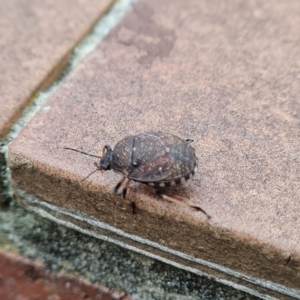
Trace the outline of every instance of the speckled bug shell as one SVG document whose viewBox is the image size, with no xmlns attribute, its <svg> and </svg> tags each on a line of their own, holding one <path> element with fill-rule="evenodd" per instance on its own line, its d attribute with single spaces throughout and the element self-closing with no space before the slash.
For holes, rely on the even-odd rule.
<svg viewBox="0 0 300 300">
<path fill-rule="evenodd" d="M 112 169 L 123 174 L 130 179 L 157 187 L 165 187 L 180 184 L 189 179 L 195 173 L 197 165 L 197 158 L 195 154 L 195 149 L 191 146 L 189 142 L 174 135 L 160 132 L 148 132 L 125 137 L 124 139 L 117 143 L 113 151 L 111 166 Z"/>
</svg>

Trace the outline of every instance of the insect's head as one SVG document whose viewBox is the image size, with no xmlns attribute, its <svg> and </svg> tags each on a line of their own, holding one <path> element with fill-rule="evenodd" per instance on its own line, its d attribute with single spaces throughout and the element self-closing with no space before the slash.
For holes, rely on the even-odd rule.
<svg viewBox="0 0 300 300">
<path fill-rule="evenodd" d="M 111 165 L 113 152 L 112 148 L 109 145 L 105 145 L 103 149 L 102 156 L 100 160 L 99 167 L 102 170 L 109 170 L 111 169 Z"/>
<path fill-rule="evenodd" d="M 103 149 L 102 155 L 101 157 L 97 155 L 90 154 L 83 151 L 72 148 L 66 147 L 63 148 L 66 149 L 81 153 L 82 154 L 100 159 L 99 163 L 96 163 L 95 161 L 96 170 L 93 171 L 86 176 L 82 181 L 83 181 L 90 177 L 91 175 L 100 170 L 110 170 L 111 168 L 111 166 L 113 151 L 110 146 L 106 145 Z"/>
</svg>

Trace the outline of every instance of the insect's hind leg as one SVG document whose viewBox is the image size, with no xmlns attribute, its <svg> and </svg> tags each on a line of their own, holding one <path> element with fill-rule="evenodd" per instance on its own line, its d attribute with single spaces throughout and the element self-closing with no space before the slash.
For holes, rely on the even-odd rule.
<svg viewBox="0 0 300 300">
<path fill-rule="evenodd" d="M 156 195 L 163 199 L 167 200 L 168 201 L 182 205 L 185 205 L 191 207 L 196 210 L 199 211 L 200 211 L 206 215 L 206 217 L 210 219 L 211 217 L 207 212 L 200 207 L 188 204 L 177 199 L 169 196 L 165 194 L 161 190 L 157 190 L 156 193 Z"/>
</svg>

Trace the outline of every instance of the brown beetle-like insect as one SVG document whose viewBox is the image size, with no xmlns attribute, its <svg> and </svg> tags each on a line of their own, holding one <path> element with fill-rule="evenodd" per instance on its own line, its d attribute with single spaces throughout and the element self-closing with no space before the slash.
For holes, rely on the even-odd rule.
<svg viewBox="0 0 300 300">
<path fill-rule="evenodd" d="M 184 205 L 188 205 L 197 210 L 203 212 L 209 219 L 210 217 L 202 208 L 184 203 L 163 193 L 161 189 L 167 187 L 178 185 L 190 179 L 195 173 L 197 166 L 197 158 L 195 154 L 195 149 L 189 144 L 193 141 L 189 139 L 185 140 L 171 134 L 159 132 L 147 132 L 134 135 L 128 136 L 117 143 L 113 150 L 109 145 L 105 145 L 103 149 L 102 157 L 92 155 L 82 151 L 71 148 L 64 148 L 94 157 L 100 158 L 100 162 L 96 164 L 97 169 L 87 176 L 85 179 L 98 170 L 113 170 L 123 174 L 124 176 L 114 188 L 114 193 L 118 193 L 118 190 L 123 186 L 120 197 L 124 200 L 131 180 L 143 183 L 154 187 L 158 196 L 164 199 Z"/>
</svg>

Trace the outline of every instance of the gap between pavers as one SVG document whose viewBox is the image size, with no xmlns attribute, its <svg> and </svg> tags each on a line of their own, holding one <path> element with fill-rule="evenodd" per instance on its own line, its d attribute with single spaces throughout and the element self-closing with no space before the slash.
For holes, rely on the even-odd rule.
<svg viewBox="0 0 300 300">
<path fill-rule="evenodd" d="M 36 91 L 44 90 L 56 81 L 69 62 L 73 50 L 84 38 L 109 9 L 113 2 L 112 0 L 92 1 L 88 6 L 79 1 L 65 1 L 58 4 L 48 0 L 40 2 L 33 0 L 24 5 L 19 1 L 14 2 L 3 0 L 0 5 L 1 58 L 0 91 L 1 96 L 0 103 L 0 139 L 4 138 L 10 128 L 17 120 L 23 111 L 34 99 Z"/>
<path fill-rule="evenodd" d="M 168 264 L 178 268 L 200 276 L 204 276 L 227 286 L 265 300 L 274 300 L 273 296 L 283 299 L 298 299 L 300 296 L 297 290 L 287 288 L 281 285 L 248 276 L 227 268 L 202 259 L 191 256 L 154 242 L 126 232 L 102 222 L 82 212 L 54 206 L 46 202 L 42 201 L 18 189 L 17 192 L 19 203 L 27 209 L 45 218 L 80 232 L 84 234 L 122 247 L 128 250 L 133 251 L 151 258 Z"/>
<path fill-rule="evenodd" d="M 97 19 L 101 18 L 99 22 L 93 21 L 93 28 L 90 28 L 90 33 L 83 40 L 83 37 L 73 47 L 52 69 L 47 71 L 47 77 L 38 86 L 35 90 L 30 93 L 34 96 L 28 98 L 28 105 L 23 104 L 18 110 L 22 111 L 15 114 L 12 119 L 16 121 L 15 123 L 5 126 L 0 130 L 4 134 L 0 134 L 0 204 L 9 201 L 12 196 L 12 191 L 10 187 L 10 177 L 9 170 L 7 167 L 7 156 L 8 146 L 12 141 L 21 131 L 52 94 L 56 91 L 70 72 L 75 69 L 85 56 L 87 56 L 101 41 L 107 34 L 119 21 L 132 6 L 136 0 L 125 0 L 117 2 L 114 6 L 108 4 L 104 5 L 103 12 Z M 4 128 L 9 127 L 9 130 Z"/>
</svg>

